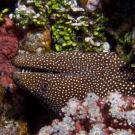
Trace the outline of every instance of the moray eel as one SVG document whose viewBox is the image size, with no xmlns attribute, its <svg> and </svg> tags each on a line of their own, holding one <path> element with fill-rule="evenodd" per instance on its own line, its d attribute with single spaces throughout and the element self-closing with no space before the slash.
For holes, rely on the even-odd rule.
<svg viewBox="0 0 135 135">
<path fill-rule="evenodd" d="M 49 108 L 56 113 L 59 113 L 61 109 L 66 103 L 69 99 L 74 97 L 80 100 L 82 100 L 86 97 L 87 93 L 92 92 L 96 93 L 98 96 L 103 97 L 109 92 L 117 91 L 125 95 L 135 95 L 135 74 L 133 69 L 128 64 L 124 62 L 114 53 L 90 53 L 68 52 L 59 52 L 61 53 L 39 54 L 24 54 L 16 56 L 13 60 L 13 64 L 19 67 L 33 68 L 37 69 L 41 69 L 42 72 L 13 72 L 13 78 L 14 82 L 22 89 L 30 92 L 36 98 L 40 100 L 44 104 L 48 105 Z M 44 69 L 51 72 L 43 72 L 43 68 Z"/>
</svg>

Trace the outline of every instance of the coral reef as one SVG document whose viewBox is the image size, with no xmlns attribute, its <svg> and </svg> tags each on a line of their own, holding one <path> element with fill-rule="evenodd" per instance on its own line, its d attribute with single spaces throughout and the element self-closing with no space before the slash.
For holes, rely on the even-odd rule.
<svg viewBox="0 0 135 135">
<path fill-rule="evenodd" d="M 14 25 L 13 21 L 12 21 L 7 17 L 5 15 L 4 22 L 5 23 L 0 26 L 0 45 L 1 49 L 0 50 L 0 54 L 3 54 L 4 55 L 9 59 L 16 55 L 18 42 L 17 36 L 16 38 L 14 31 L 13 30 Z"/>
<path fill-rule="evenodd" d="M 106 27 L 105 27 L 108 21 L 108 18 L 104 17 L 104 15 L 99 13 L 93 12 L 91 14 L 91 18 L 89 20 L 89 24 L 91 27 L 90 34 L 89 36 L 85 36 L 84 41 L 86 42 L 82 43 L 82 44 L 85 50 L 85 51 L 90 52 L 110 52 L 110 46 L 108 42 L 107 41 L 107 37 L 105 35 Z"/>
<path fill-rule="evenodd" d="M 106 31 L 105 26 L 108 20 L 104 15 L 100 13 L 93 12 L 88 13 L 85 9 L 86 8 L 79 7 L 79 5 L 77 1 L 76 0 L 72 0 L 68 2 L 66 1 L 52 1 L 54 0 L 47 2 L 47 11 L 49 15 L 50 19 L 53 23 L 52 28 L 52 35 L 54 39 L 53 42 L 55 46 L 56 51 L 69 50 L 83 50 L 87 52 L 109 52 L 110 50 L 110 46 L 106 39 L 105 32 Z M 56 5 L 55 6 L 55 7 L 52 6 Z M 89 0 L 88 3 L 90 2 Z"/>
<path fill-rule="evenodd" d="M 19 0 L 17 4 L 17 8 L 15 10 L 14 14 L 12 13 L 9 15 L 10 19 L 16 20 L 15 21 L 17 26 L 19 26 L 23 28 L 24 29 L 25 29 L 29 26 L 27 25 L 34 25 L 39 27 L 43 27 L 46 28 L 46 24 L 47 20 L 45 6 L 44 8 L 45 2 L 41 1 L 37 1 L 31 0 L 33 1 L 27 1 L 23 3 L 23 0 Z"/>
<path fill-rule="evenodd" d="M 16 55 L 17 51 L 18 41 L 18 39 L 16 35 L 15 30 L 14 24 L 10 19 L 5 16 L 3 23 L 2 25 L 1 23 L 0 30 L 0 84 L 1 84 L 7 88 L 11 88 L 12 91 L 14 86 L 15 87 L 13 82 L 11 78 L 12 72 L 17 71 L 17 68 L 12 65 L 11 62 L 11 58 Z"/>
<path fill-rule="evenodd" d="M 9 135 L 14 134 L 19 135 L 17 134 L 26 135 L 27 133 L 27 123 L 25 122 L 24 115 L 24 109 L 23 105 L 24 101 L 21 97 L 22 96 L 17 95 L 16 90 L 16 86 L 13 81 L 11 77 L 12 76 L 12 72 L 18 71 L 18 69 L 12 65 L 11 61 L 13 57 L 17 54 L 17 49 L 19 40 L 22 38 L 25 32 L 15 27 L 14 22 L 9 19 L 5 14 L 3 20 L 0 24 L 0 115 L 0 134 L 5 135 Z M 13 95 L 8 98 L 7 99 L 7 95 L 11 95 L 8 93 L 12 93 Z"/>
<path fill-rule="evenodd" d="M 64 47 L 70 50 L 72 50 L 72 47 L 76 46 L 77 45 L 75 32 L 73 31 L 72 30 L 72 29 L 66 26 L 62 25 L 61 24 L 60 28 L 58 24 L 56 24 L 52 26 L 52 29 L 53 35 L 55 38 L 56 42 L 55 47 L 56 51 L 62 51 Z M 71 47 L 69 47 L 70 45 Z"/>
<path fill-rule="evenodd" d="M 118 47 L 116 46 L 116 50 L 120 56 L 127 55 L 131 51 L 132 47 L 130 40 L 131 34 L 129 34 L 129 30 L 131 31 L 134 25 L 133 19 L 134 15 L 131 10 L 135 11 L 134 10 L 134 2 L 125 2 L 122 0 L 112 2 L 109 0 L 99 1 L 101 0 L 79 0 L 81 1 L 73 0 L 48 0 L 50 1 L 42 0 L 37 1 L 33 0 L 19 0 L 16 8 L 14 12 L 9 15 L 15 21 L 18 26 L 25 28 L 41 27 L 46 29 L 51 28 L 52 32 L 52 46 L 51 51 L 75 50 L 79 50 L 89 52 L 109 52 L 111 48 L 110 45 L 108 35 L 115 39 L 117 43 Z M 126 4 L 127 5 L 132 8 L 125 8 Z M 124 12 L 125 16 L 122 16 Z M 113 11 L 115 8 L 115 12 Z"/>
<path fill-rule="evenodd" d="M 6 87 L 4 87 L 1 83 L 0 85 L 0 114 L 1 114 L 4 108 L 3 106 L 3 102 L 5 97 L 6 89 L 7 91 Z"/>
<path fill-rule="evenodd" d="M 55 62 L 51 62 L 52 58 L 59 59 L 59 57 L 49 57 L 48 59 L 43 59 L 43 61 L 47 60 L 46 67 L 51 63 L 49 67 L 51 71 L 46 77 L 51 77 L 55 91 L 51 94 L 56 96 L 43 96 L 38 90 L 36 97 L 44 100 L 47 97 L 53 97 L 53 101 L 58 101 L 52 105 L 58 104 L 57 108 L 65 102 L 65 97 L 71 94 L 74 97 L 83 97 L 85 90 L 84 85 L 88 81 L 90 81 L 88 87 L 99 95 L 106 95 L 107 91 L 117 90 L 127 95 L 134 94 L 134 76 L 132 67 L 135 67 L 135 31 L 134 27 L 135 23 L 134 18 L 135 4 L 134 0 L 129 1 L 119 0 L 78 0 L 1 0 L 0 9 L 0 83 L 0 134 L 21 134 L 23 135 L 28 134 L 29 127 L 26 118 L 26 112 L 24 103 L 26 102 L 25 95 L 21 96 L 16 92 L 16 86 L 11 78 L 12 72 L 19 70 L 11 64 L 11 60 L 17 53 L 42 53 L 77 50 L 85 52 L 110 52 L 111 49 L 116 47 L 116 51 L 123 60 L 123 61 L 128 62 L 125 67 L 121 69 L 118 67 L 122 62 L 115 57 L 109 55 L 99 54 L 94 54 L 89 64 L 89 65 L 93 65 L 88 69 L 88 61 L 84 60 L 87 56 L 77 60 L 70 61 L 75 55 L 69 55 L 69 59 L 65 60 L 63 55 L 56 68 L 57 71 L 64 67 L 68 69 L 67 73 L 75 71 L 78 69 L 79 73 L 84 74 L 89 70 L 94 71 L 98 68 L 99 73 L 95 72 L 90 78 L 85 77 L 82 79 L 76 73 L 73 79 L 66 79 L 72 83 L 62 87 L 64 84 L 61 79 L 66 77 L 60 74 L 60 77 L 51 73 Z M 88 97 L 81 101 L 75 98 L 70 99 L 66 106 L 62 110 L 60 116 L 64 119 L 57 119 L 53 121 L 52 125 L 44 127 L 40 130 L 39 135 L 56 134 L 66 134 L 70 135 L 74 134 L 78 135 L 107 134 L 115 135 L 122 134 L 132 135 L 135 134 L 135 101 L 134 97 L 124 97 L 117 92 L 115 93 L 109 93 L 106 97 L 102 99 L 93 93 L 88 94 Z M 47 90 L 51 87 L 45 82 L 41 84 L 40 90 Z M 40 63 L 37 59 L 41 56 L 34 54 L 35 61 L 36 66 L 42 66 L 44 62 Z M 63 96 L 56 90 L 57 86 L 63 92 L 70 87 L 70 91 Z M 39 82 L 41 78 L 39 72 L 35 82 Z M 25 31 L 21 31 L 20 28 L 27 30 L 29 30 L 24 38 L 21 38 L 25 35 Z M 80 84 L 77 84 L 76 80 L 77 76 L 80 80 Z M 13 93 L 7 99 L 7 92 Z M 9 17 L 14 21 L 12 21 L 5 15 L 10 12 Z M 41 126 L 33 120 L 37 128 Z M 116 43 L 109 41 L 110 36 Z M 38 117 L 39 121 L 43 121 L 42 116 Z M 73 85 L 75 93 L 71 93 Z M 31 76 L 36 77 L 31 73 L 26 73 Z M 60 102 L 56 99 L 60 96 Z M 34 84 L 33 80 L 30 84 Z M 78 92 L 75 88 L 79 88 Z M 35 112 L 31 112 L 30 116 Z M 105 61 L 107 64 L 103 65 Z M 111 77 L 109 73 L 113 75 Z M 102 91 L 98 91 L 102 88 Z M 89 92 L 85 92 L 86 95 Z"/>
<path fill-rule="evenodd" d="M 0 22 L 4 21 L 4 16 L 9 10 L 10 9 L 6 8 L 5 9 L 1 11 L 0 16 Z"/>
<path fill-rule="evenodd" d="M 102 3 L 102 11 L 104 15 L 108 18 L 108 23 L 106 29 L 108 34 L 110 34 L 116 41 L 116 51 L 121 58 L 122 56 L 124 60 L 127 59 L 131 60 L 133 58 L 126 58 L 133 54 L 129 52 L 133 51 L 133 47 L 134 43 L 132 42 L 133 40 L 133 36 L 135 23 L 134 19 L 135 3 L 133 0 L 129 1 L 119 0 L 110 1 L 112 0 L 103 0 Z M 127 57 L 125 56 L 128 55 Z M 135 56 L 130 56 L 133 57 Z"/>
<path fill-rule="evenodd" d="M 19 29 L 16 29 L 13 22 L 7 17 L 5 16 L 3 23 L 0 26 L 0 84 L 1 84 L 7 88 L 9 88 L 13 89 L 14 84 L 11 78 L 12 72 L 14 72 L 18 70 L 18 69 L 11 64 L 11 58 L 12 58 L 16 55 L 17 51 L 18 43 L 20 37 L 20 40 L 23 34 L 23 32 L 22 31 L 22 35 L 20 35 L 16 33 Z"/>
<path fill-rule="evenodd" d="M 34 29 L 36 30 L 28 31 L 27 33 L 25 37 L 26 38 L 24 38 L 19 42 L 18 53 L 46 53 L 50 52 L 51 40 L 51 34 L 49 29 L 45 30 L 41 29 Z"/>
<path fill-rule="evenodd" d="M 19 135 L 26 135 L 28 131 L 27 124 L 25 116 L 26 116 L 25 107 L 25 101 L 24 103 L 25 99 L 24 96 L 18 95 L 15 91 L 14 94 L 11 95 L 7 101 L 7 98 L 4 104 L 4 109 L 1 115 L 0 120 L 0 133 L 2 133 L 2 135 L 9 135 L 13 134 L 17 135 L 21 134 Z"/>
<path fill-rule="evenodd" d="M 46 126 L 41 128 L 38 134 L 39 135 L 62 135 L 60 134 L 69 135 L 75 135 L 73 134 L 80 135 L 92 135 L 99 134 L 116 135 L 120 135 L 124 134 L 133 135 L 135 132 L 135 106 L 134 108 L 135 102 L 135 97 L 125 97 L 121 95 L 117 92 L 113 93 L 109 93 L 106 97 L 102 99 L 98 97 L 95 93 L 89 93 L 86 98 L 82 101 L 79 101 L 79 100 L 75 98 L 71 98 L 67 103 L 67 105 L 63 108 L 62 109 L 61 113 L 62 121 L 58 119 L 53 120 L 52 125 Z"/>
<path fill-rule="evenodd" d="M 47 6 L 47 12 L 49 15 L 49 17 L 52 22 L 52 35 L 54 39 L 53 42 L 55 45 L 56 52 L 57 51 L 67 50 L 71 50 L 75 49 L 78 43 L 78 41 L 77 41 L 79 36 L 78 33 L 80 31 L 82 31 L 82 33 L 87 34 L 88 32 L 88 18 L 85 13 L 85 9 L 78 6 L 78 4 L 76 0 L 65 1 L 63 0 L 61 1 L 57 0 L 55 1 L 51 0 L 47 3 L 46 8 Z M 71 15 L 75 13 L 76 14 L 75 16 Z"/>
<path fill-rule="evenodd" d="M 53 23 L 52 28 L 52 35 L 54 39 L 53 42 L 55 46 L 56 51 L 69 50 L 82 50 L 82 49 L 87 52 L 109 52 L 110 50 L 110 46 L 106 39 L 105 33 L 106 29 L 105 26 L 108 20 L 103 14 L 94 12 L 89 12 L 89 14 L 85 8 L 79 7 L 78 1 L 74 0 L 70 0 L 69 2 L 65 1 L 52 1 L 54 0 L 47 2 L 47 11 L 49 15 L 50 19 Z M 89 5 L 90 3 L 94 5 L 96 9 L 96 7 L 99 2 L 100 1 L 91 1 L 89 0 L 87 4 Z"/>
<path fill-rule="evenodd" d="M 69 51 L 74 50 L 82 50 L 88 52 L 88 51 L 93 52 L 109 52 L 110 50 L 110 46 L 108 42 L 104 33 L 105 33 L 106 29 L 105 30 L 105 25 L 107 21 L 107 17 L 106 19 L 103 14 L 99 13 L 91 12 L 87 12 L 87 10 L 81 6 L 80 2 L 76 0 L 71 0 L 67 1 L 63 0 L 59 0 L 53 1 L 55 0 L 45 1 L 22 1 L 20 0 L 18 3 L 14 13 L 9 14 L 9 17 L 15 21 L 17 25 L 25 29 L 27 28 L 40 27 L 44 28 L 45 29 L 51 28 L 52 32 L 52 45 L 51 52 L 57 51 L 61 51 L 65 50 Z M 92 5 L 96 7 L 99 2 L 92 1 L 88 1 L 88 5 Z M 34 51 L 35 50 L 36 53 L 36 47 L 33 49 L 33 45 L 32 47 L 29 47 L 29 49 Z M 83 4 L 86 3 L 85 1 Z"/>
<path fill-rule="evenodd" d="M 132 31 L 126 32 L 128 33 L 123 34 L 123 36 L 118 36 L 118 35 L 114 37 L 117 39 L 116 53 L 117 52 L 120 57 L 121 57 L 123 61 L 128 62 L 130 62 L 131 66 L 131 67 L 135 67 L 135 44 L 134 46 L 135 42 L 135 29 L 133 26 Z"/>
</svg>

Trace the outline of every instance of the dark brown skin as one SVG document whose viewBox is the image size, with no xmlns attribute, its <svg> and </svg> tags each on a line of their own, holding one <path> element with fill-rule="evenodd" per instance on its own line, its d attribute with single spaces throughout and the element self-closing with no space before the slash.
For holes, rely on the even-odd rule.
<svg viewBox="0 0 135 135">
<path fill-rule="evenodd" d="M 13 72 L 13 79 L 18 86 L 27 91 L 28 91 L 43 103 L 48 105 L 50 109 L 57 113 L 59 113 L 61 109 L 69 99 L 74 97 L 80 100 L 84 99 L 89 92 L 95 92 L 98 96 L 103 97 L 109 92 L 117 91 L 125 95 L 135 95 L 135 77 L 133 69 L 125 63 L 114 53 L 89 53 L 67 52 L 61 52 L 63 53 L 45 54 L 25 54 L 16 56 L 13 61 L 13 64 L 20 67 L 29 67 L 43 69 L 51 71 L 50 73 L 38 72 Z M 54 71 L 58 73 L 52 73 Z"/>
</svg>

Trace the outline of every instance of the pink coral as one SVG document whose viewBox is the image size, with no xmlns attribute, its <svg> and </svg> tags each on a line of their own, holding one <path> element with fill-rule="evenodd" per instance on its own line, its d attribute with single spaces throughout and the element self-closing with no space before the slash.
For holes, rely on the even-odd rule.
<svg viewBox="0 0 135 135">
<path fill-rule="evenodd" d="M 15 85 L 12 80 L 11 78 L 12 72 L 19 70 L 11 64 L 11 62 L 12 58 L 16 55 L 18 46 L 19 38 L 20 40 L 23 36 L 25 32 L 21 31 L 19 31 L 19 29 L 15 27 L 14 22 L 10 20 L 7 16 L 5 16 L 4 21 L 4 22 L 0 24 L 0 84 L 4 85 L 7 88 L 12 86 L 10 85 L 14 86 L 15 86 Z M 15 87 L 14 88 L 15 90 Z"/>
<path fill-rule="evenodd" d="M 6 21 L 1 25 L 0 26 L 0 54 L 4 54 L 2 55 L 6 56 L 7 59 L 9 59 L 15 56 L 17 52 L 18 44 L 18 39 L 23 37 L 24 33 L 23 31 L 19 31 L 19 29 L 17 29 L 14 25 L 14 23 L 8 18 L 6 16 L 4 20 Z"/>
<path fill-rule="evenodd" d="M 87 97 L 83 100 L 85 101 L 80 101 L 74 98 L 70 99 L 66 106 L 62 109 L 63 117 L 62 121 L 61 121 L 57 119 L 53 121 L 52 125 L 43 127 L 42 128 L 39 133 L 39 135 L 45 135 L 48 133 L 52 135 L 56 135 L 54 134 L 61 135 L 61 134 L 68 135 L 117 135 L 117 134 L 121 135 L 125 134 L 130 135 L 134 135 L 135 131 L 135 111 L 134 107 L 135 103 L 135 97 L 129 97 L 123 96 L 117 92 L 113 93 L 109 93 L 106 97 L 102 99 L 95 94 L 93 93 L 89 93 Z"/>
</svg>

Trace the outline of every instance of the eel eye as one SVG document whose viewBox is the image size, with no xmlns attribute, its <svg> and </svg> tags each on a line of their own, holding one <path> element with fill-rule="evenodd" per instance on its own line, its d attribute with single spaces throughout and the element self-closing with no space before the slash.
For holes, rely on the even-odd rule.
<svg viewBox="0 0 135 135">
<path fill-rule="evenodd" d="M 19 80 L 19 78 L 14 78 L 15 79 L 13 79 L 15 83 L 16 81 L 16 84 Z"/>
<path fill-rule="evenodd" d="M 45 83 L 41 83 L 40 88 L 41 90 L 45 91 L 49 90 L 49 87 L 47 82 L 43 82 Z"/>
</svg>

